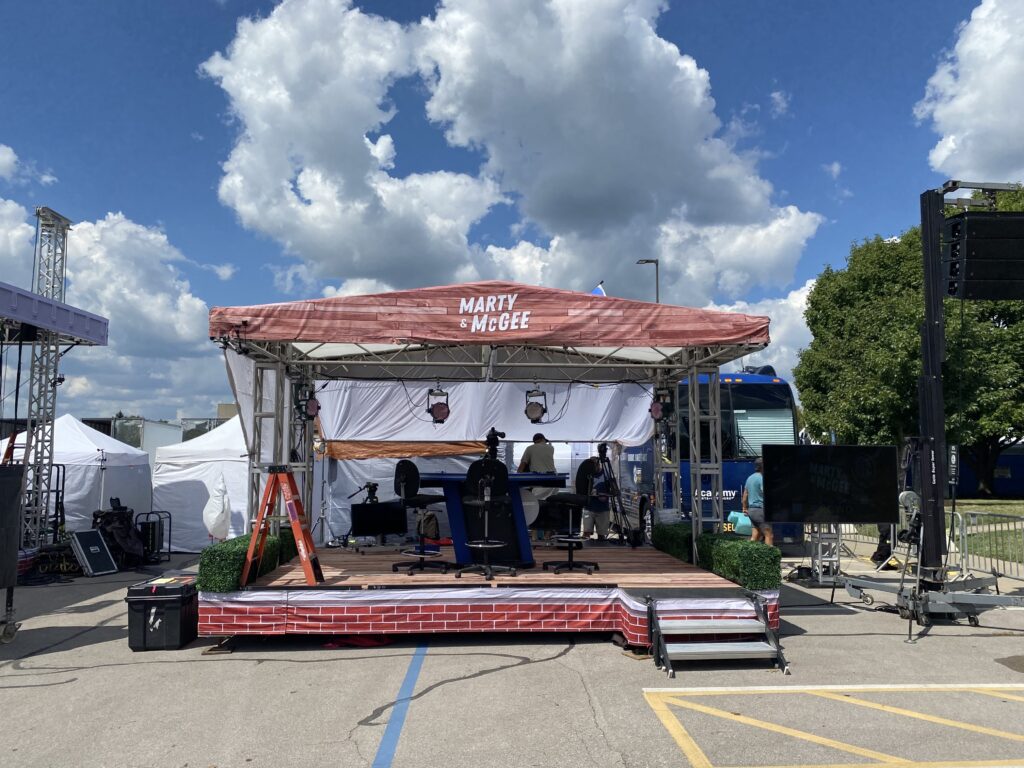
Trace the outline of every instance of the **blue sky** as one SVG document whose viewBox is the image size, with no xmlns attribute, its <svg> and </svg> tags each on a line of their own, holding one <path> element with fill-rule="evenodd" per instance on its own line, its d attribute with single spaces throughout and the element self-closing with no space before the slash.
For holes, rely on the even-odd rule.
<svg viewBox="0 0 1024 768">
<path fill-rule="evenodd" d="M 191 3 L 71 0 L 0 5 L 0 262 L 9 281 L 24 284 L 32 255 L 26 234 L 34 205 L 47 205 L 77 222 L 70 253 L 68 301 L 111 316 L 113 348 L 69 354 L 60 408 L 93 417 L 121 410 L 157 417 L 205 415 L 228 396 L 223 368 L 202 327 L 208 306 L 267 302 L 499 276 L 586 290 L 602 278 L 610 295 L 653 298 L 653 274 L 635 258 L 662 258 L 662 300 L 770 313 L 778 345 L 764 354 L 787 371 L 807 338 L 800 316 L 808 282 L 827 264 L 842 265 L 852 242 L 877 234 L 888 236 L 916 223 L 919 192 L 957 173 L 996 173 L 995 181 L 1024 176 L 1024 162 L 1000 165 L 980 147 L 1022 140 L 1020 100 L 988 87 L 981 102 L 986 135 L 967 141 L 979 114 L 968 118 L 966 85 L 985 82 L 986 56 L 997 56 L 1012 73 L 1019 64 L 999 34 L 1022 22 L 1019 10 L 1004 2 L 942 2 L 677 2 L 662 6 L 652 0 L 524 1 L 513 14 L 482 1 L 356 3 L 353 10 L 340 0 L 291 0 L 284 4 L 230 0 Z M 929 155 L 943 137 L 949 151 Z"/>
</svg>

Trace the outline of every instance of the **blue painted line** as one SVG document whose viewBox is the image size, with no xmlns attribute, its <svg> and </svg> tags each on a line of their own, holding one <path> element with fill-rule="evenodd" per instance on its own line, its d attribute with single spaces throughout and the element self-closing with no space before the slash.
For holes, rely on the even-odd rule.
<svg viewBox="0 0 1024 768">
<path fill-rule="evenodd" d="M 427 643 L 423 642 L 416 650 L 411 660 L 383 736 L 371 768 L 389 768 L 392 764 L 406 716 L 415 687 L 427 650 Z"/>
</svg>

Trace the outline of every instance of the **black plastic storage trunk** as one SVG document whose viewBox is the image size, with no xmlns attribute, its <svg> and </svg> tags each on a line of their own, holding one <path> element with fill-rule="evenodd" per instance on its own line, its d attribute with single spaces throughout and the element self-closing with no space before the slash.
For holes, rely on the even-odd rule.
<svg viewBox="0 0 1024 768">
<path fill-rule="evenodd" d="M 198 599 L 195 574 L 170 573 L 129 587 L 126 599 L 129 616 L 129 647 L 134 651 L 178 649 L 196 639 L 198 631 Z"/>
</svg>

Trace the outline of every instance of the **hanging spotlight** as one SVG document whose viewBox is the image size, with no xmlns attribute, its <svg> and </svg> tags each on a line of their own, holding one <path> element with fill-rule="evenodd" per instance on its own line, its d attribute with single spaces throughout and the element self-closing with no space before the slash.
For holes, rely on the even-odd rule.
<svg viewBox="0 0 1024 768">
<path fill-rule="evenodd" d="M 311 421 L 315 419 L 321 410 L 321 406 L 315 395 L 315 389 L 303 387 L 301 384 L 297 384 L 293 391 L 293 406 L 300 418 L 307 421 Z"/>
<path fill-rule="evenodd" d="M 538 389 L 534 389 L 526 392 L 526 405 L 524 411 L 527 418 L 533 423 L 540 423 L 547 412 L 547 400 L 546 393 Z"/>
<path fill-rule="evenodd" d="M 669 418 L 673 411 L 672 391 L 664 389 L 660 389 L 655 391 L 652 404 L 649 410 L 651 417 L 655 420 L 660 421 Z"/>
<path fill-rule="evenodd" d="M 428 391 L 428 400 L 427 411 L 435 424 L 443 423 L 450 417 L 450 408 L 448 402 L 448 393 L 438 387 Z"/>
<path fill-rule="evenodd" d="M 305 418 L 309 420 L 315 419 L 321 409 L 321 407 L 316 397 L 311 394 L 305 401 L 303 413 Z"/>
</svg>

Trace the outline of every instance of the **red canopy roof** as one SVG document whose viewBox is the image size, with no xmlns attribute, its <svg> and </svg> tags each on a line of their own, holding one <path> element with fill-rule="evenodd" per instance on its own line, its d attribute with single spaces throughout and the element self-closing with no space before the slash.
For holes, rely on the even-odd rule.
<svg viewBox="0 0 1024 768">
<path fill-rule="evenodd" d="M 350 296 L 241 307 L 214 307 L 210 313 L 210 337 L 270 341 L 359 344 L 440 344 L 599 347 L 687 347 L 717 345 L 764 345 L 769 342 L 768 317 L 651 303 L 502 281 L 484 281 L 474 283 L 432 287 L 361 296 Z"/>
</svg>

